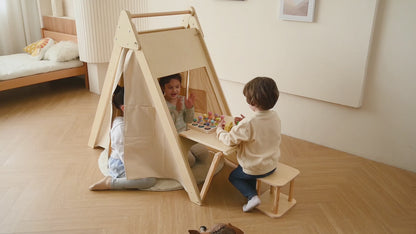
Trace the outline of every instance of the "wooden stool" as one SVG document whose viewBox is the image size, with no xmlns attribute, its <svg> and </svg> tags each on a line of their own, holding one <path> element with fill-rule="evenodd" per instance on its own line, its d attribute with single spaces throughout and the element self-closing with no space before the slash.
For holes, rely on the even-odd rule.
<svg viewBox="0 0 416 234">
<path fill-rule="evenodd" d="M 294 179 L 300 172 L 296 169 L 282 163 L 278 163 L 278 167 L 274 173 L 266 177 L 257 179 L 257 192 L 261 200 L 261 204 L 256 208 L 272 218 L 276 218 L 281 216 L 296 204 L 296 200 L 293 198 L 294 186 Z M 284 194 L 280 193 L 280 188 L 290 182 L 289 196 Z M 261 183 L 265 183 L 271 186 L 270 187 L 269 190 L 260 195 L 260 189 Z"/>
</svg>

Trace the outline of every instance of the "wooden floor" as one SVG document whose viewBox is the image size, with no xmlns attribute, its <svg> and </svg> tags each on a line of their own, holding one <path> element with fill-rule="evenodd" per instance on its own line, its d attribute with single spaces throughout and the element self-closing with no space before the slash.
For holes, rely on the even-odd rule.
<svg viewBox="0 0 416 234">
<path fill-rule="evenodd" d="M 215 176 L 204 206 L 199 206 L 190 202 L 185 191 L 162 192 L 122 191 L 92 192 L 87 187 L 102 177 L 97 164 L 100 150 L 88 148 L 87 141 L 99 97 L 83 88 L 83 79 L 66 79 L 38 85 L 0 92 L 0 233 L 158 233 L 187 233 L 187 229 L 198 229 L 200 225 L 210 226 L 216 223 L 230 223 L 249 233 L 406 233 L 416 233 L 416 174 L 287 136 L 283 136 L 281 161 L 298 169 L 302 172 L 295 182 L 295 192 L 296 206 L 281 218 L 273 220 L 259 212 L 243 213 L 242 206 L 245 200 L 227 180 L 230 169 L 226 167 Z"/>
</svg>

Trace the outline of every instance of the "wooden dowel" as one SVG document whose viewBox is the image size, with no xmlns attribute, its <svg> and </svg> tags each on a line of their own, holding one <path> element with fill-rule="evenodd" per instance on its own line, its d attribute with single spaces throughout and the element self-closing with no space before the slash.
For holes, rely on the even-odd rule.
<svg viewBox="0 0 416 234">
<path fill-rule="evenodd" d="M 151 33 L 160 32 L 173 30 L 186 29 L 186 28 L 182 26 L 178 26 L 178 27 L 165 28 L 159 29 L 146 30 L 142 31 L 138 31 L 138 34 L 142 34 Z"/>
<path fill-rule="evenodd" d="M 294 178 L 291 182 L 290 180 L 290 187 L 288 199 L 289 202 L 292 202 L 293 198 L 294 188 Z"/>
<path fill-rule="evenodd" d="M 256 188 L 258 196 L 259 195 L 260 195 L 261 181 L 259 180 L 257 180 Z"/>
<path fill-rule="evenodd" d="M 273 202 L 273 206 L 272 211 L 275 215 L 276 214 L 278 213 L 278 209 L 280 196 L 280 187 L 273 187 L 273 190 L 275 190 L 274 198 Z"/>
<path fill-rule="evenodd" d="M 179 11 L 161 12 L 148 13 L 132 14 L 129 16 L 132 18 L 136 18 L 153 17 L 163 16 L 178 15 L 189 14 L 193 15 L 195 13 L 191 10 L 185 10 L 183 11 Z"/>
</svg>

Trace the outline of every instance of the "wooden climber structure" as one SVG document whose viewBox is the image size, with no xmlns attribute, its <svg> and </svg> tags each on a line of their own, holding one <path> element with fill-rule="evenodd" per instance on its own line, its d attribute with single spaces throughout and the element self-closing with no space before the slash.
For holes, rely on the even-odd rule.
<svg viewBox="0 0 416 234">
<path fill-rule="evenodd" d="M 125 166 L 128 179 L 133 179 L 147 177 L 170 178 L 175 179 L 180 182 L 185 189 L 191 201 L 197 204 L 201 204 L 201 198 L 200 193 L 187 160 L 189 145 L 177 132 L 158 82 L 158 78 L 177 73 L 182 75 L 182 88 L 185 96 L 193 92 L 196 96 L 195 111 L 202 113 L 211 112 L 230 116 L 231 114 L 207 49 L 195 10 L 191 9 L 183 11 L 132 14 L 127 11 L 121 11 L 114 39 L 114 44 L 111 57 L 91 131 L 88 146 L 93 147 L 99 146 L 109 148 L 109 133 L 112 117 L 112 108 L 111 99 L 116 86 L 121 85 L 125 87 Z M 132 19 L 148 17 L 163 17 L 173 15 L 184 15 L 183 25 L 176 27 L 142 31 L 137 31 Z"/>
</svg>

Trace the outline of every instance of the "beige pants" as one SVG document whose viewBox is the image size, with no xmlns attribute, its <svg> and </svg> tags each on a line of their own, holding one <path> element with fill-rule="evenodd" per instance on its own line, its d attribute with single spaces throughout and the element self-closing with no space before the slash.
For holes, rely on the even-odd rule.
<svg viewBox="0 0 416 234">
<path fill-rule="evenodd" d="M 207 149 L 204 145 L 198 143 L 191 146 L 189 153 L 188 151 L 188 160 L 190 167 L 193 167 L 198 160 L 203 160 L 208 157 L 209 157 L 209 153 Z"/>
</svg>

